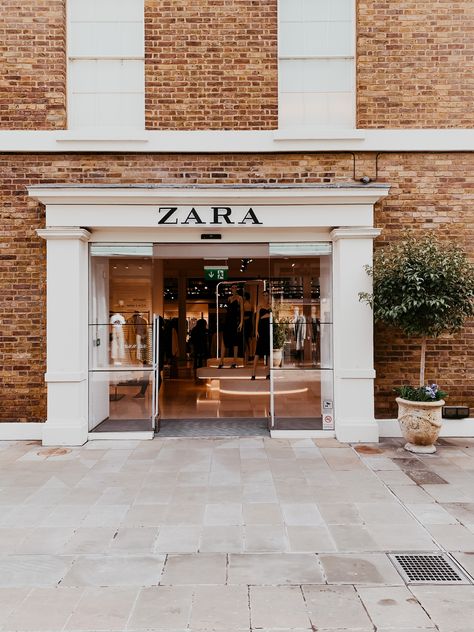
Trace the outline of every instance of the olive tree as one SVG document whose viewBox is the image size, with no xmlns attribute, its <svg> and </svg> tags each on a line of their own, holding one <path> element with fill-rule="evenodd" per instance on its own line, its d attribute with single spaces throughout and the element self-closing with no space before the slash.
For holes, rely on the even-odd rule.
<svg viewBox="0 0 474 632">
<path fill-rule="evenodd" d="M 375 322 L 381 322 L 399 328 L 408 336 L 421 338 L 420 387 L 424 386 L 425 360 L 427 339 L 436 338 L 444 333 L 454 333 L 460 330 L 466 318 L 474 314 L 473 298 L 474 294 L 474 268 L 461 248 L 451 242 L 443 243 L 431 232 L 421 237 L 416 237 L 406 232 L 403 239 L 375 252 L 373 266 L 367 266 L 366 271 L 373 279 L 373 293 L 360 293 L 359 298 L 373 308 Z"/>
</svg>

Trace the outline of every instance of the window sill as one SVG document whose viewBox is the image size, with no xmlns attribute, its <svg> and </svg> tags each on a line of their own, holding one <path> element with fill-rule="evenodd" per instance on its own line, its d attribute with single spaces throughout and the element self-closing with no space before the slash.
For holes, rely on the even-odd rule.
<svg viewBox="0 0 474 632">
<path fill-rule="evenodd" d="M 283 141 L 306 140 L 310 141 L 315 140 L 365 140 L 365 130 L 355 129 L 343 129 L 293 128 L 282 128 L 275 131 L 273 135 L 273 141 Z"/>
<path fill-rule="evenodd" d="M 149 136 L 146 131 L 139 130 L 135 131 L 131 130 L 116 129 L 105 130 L 101 129 L 95 130 L 70 130 L 63 132 L 58 132 L 57 143 L 98 142 L 112 142 L 116 143 L 131 142 L 145 143 L 149 142 Z"/>
</svg>

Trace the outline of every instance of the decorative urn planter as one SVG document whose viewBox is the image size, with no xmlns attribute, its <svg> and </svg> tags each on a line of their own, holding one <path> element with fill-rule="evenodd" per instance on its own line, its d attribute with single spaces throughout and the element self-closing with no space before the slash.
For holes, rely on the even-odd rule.
<svg viewBox="0 0 474 632">
<path fill-rule="evenodd" d="M 274 368 L 278 368 L 282 366 L 283 356 L 283 349 L 279 348 L 281 349 L 273 349 L 273 353 L 272 358 L 273 362 L 272 363 Z"/>
<path fill-rule="evenodd" d="M 396 400 L 398 404 L 398 419 L 403 436 L 408 443 L 404 446 L 406 450 L 414 453 L 429 454 L 436 452 L 436 448 L 434 444 L 438 437 L 442 424 L 442 411 L 445 401 L 441 400 L 429 402 L 411 401 L 398 397 Z"/>
</svg>

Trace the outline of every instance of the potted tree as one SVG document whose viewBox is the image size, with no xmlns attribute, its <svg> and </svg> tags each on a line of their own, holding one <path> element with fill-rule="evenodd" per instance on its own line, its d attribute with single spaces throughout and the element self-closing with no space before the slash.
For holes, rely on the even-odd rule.
<svg viewBox="0 0 474 632">
<path fill-rule="evenodd" d="M 273 320 L 273 366 L 278 367 L 282 366 L 283 358 L 283 349 L 284 345 L 287 340 L 287 333 L 288 325 L 286 322 L 278 320 L 277 321 Z"/>
<path fill-rule="evenodd" d="M 419 453 L 432 453 L 436 451 L 434 444 L 441 428 L 441 410 L 447 394 L 435 384 L 425 384 L 425 362 L 427 341 L 447 333 L 452 334 L 460 330 L 466 318 L 473 315 L 474 269 L 462 249 L 452 243 L 442 243 L 431 233 L 418 238 L 406 233 L 402 240 L 375 252 L 373 267 L 367 266 L 366 270 L 373 279 L 373 294 L 360 293 L 359 298 L 373 308 L 375 321 L 399 328 L 407 335 L 420 338 L 420 359 L 419 386 L 403 385 L 394 389 L 398 396 L 396 400 L 399 408 L 398 418 L 403 435 L 407 441 L 404 449 Z"/>
</svg>

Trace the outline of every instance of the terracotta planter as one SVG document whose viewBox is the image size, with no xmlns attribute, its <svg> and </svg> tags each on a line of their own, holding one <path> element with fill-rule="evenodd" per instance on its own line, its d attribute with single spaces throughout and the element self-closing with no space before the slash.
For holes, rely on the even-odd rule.
<svg viewBox="0 0 474 632">
<path fill-rule="evenodd" d="M 398 408 L 399 408 L 398 419 L 403 436 L 407 441 L 405 449 L 411 452 L 428 454 L 436 452 L 436 448 L 434 444 L 438 437 L 442 424 L 442 408 L 445 403 L 444 400 L 429 402 L 418 402 L 397 398 Z"/>
</svg>

